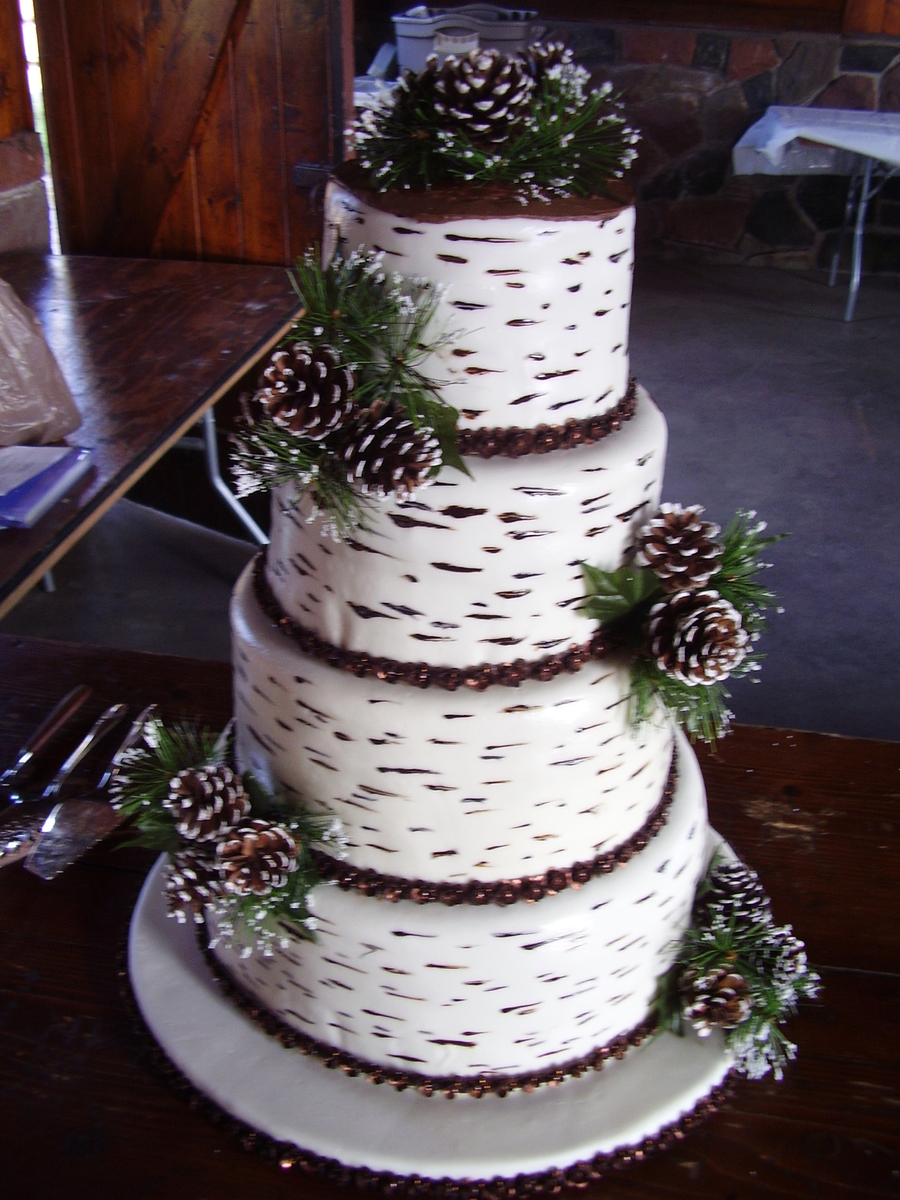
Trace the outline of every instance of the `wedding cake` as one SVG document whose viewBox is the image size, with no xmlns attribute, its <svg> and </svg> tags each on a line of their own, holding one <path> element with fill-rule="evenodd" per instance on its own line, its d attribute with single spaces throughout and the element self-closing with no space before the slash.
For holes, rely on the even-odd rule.
<svg viewBox="0 0 900 1200">
<path fill-rule="evenodd" d="M 747 666 L 767 593 L 752 582 L 763 528 L 741 515 L 722 538 L 700 509 L 661 504 L 667 425 L 651 397 L 628 373 L 635 212 L 622 182 L 591 177 L 576 154 L 569 179 L 522 170 L 518 186 L 492 176 L 512 135 L 592 110 L 598 160 L 627 166 L 632 136 L 604 91 L 588 95 L 569 55 L 551 47 L 518 60 L 478 52 L 404 80 L 398 99 L 363 125 L 359 156 L 327 186 L 323 256 L 297 268 L 303 309 L 289 341 L 274 355 L 251 405 L 238 457 L 245 479 L 272 486 L 271 544 L 239 581 L 232 602 L 236 731 L 232 766 L 222 765 L 221 743 L 188 760 L 172 740 L 161 760 L 183 763 L 161 804 L 183 839 L 166 883 L 171 911 L 201 922 L 217 975 L 280 1042 L 357 1076 L 430 1095 L 530 1093 L 638 1054 L 661 1026 L 725 1032 L 729 1042 L 702 1085 L 708 1092 L 734 1064 L 754 1075 L 785 1061 L 770 1029 L 814 983 L 798 941 L 775 927 L 758 881 L 711 833 L 699 765 L 684 733 L 715 733 L 724 721 L 721 681 Z M 422 190 L 404 186 L 428 136 L 436 155 L 484 151 L 471 171 Z M 695 1105 L 704 1088 L 669 1104 L 670 1124 Z"/>
</svg>

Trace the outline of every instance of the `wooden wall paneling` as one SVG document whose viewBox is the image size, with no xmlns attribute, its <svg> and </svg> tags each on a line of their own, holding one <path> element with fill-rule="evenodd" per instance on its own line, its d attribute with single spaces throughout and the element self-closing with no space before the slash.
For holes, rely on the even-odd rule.
<svg viewBox="0 0 900 1200">
<path fill-rule="evenodd" d="M 293 261 L 321 236 L 321 214 L 317 204 L 318 198 L 296 188 L 292 176 L 292 166 L 301 161 L 334 165 L 342 159 L 340 140 L 335 138 L 334 81 L 321 47 L 333 44 L 336 20 L 340 32 L 340 7 L 325 0 L 301 7 L 282 0 L 284 56 L 283 73 L 284 134 L 286 161 L 288 172 L 288 204 L 290 219 L 290 237 L 287 259 Z M 352 78 L 352 61 L 348 68 Z"/>
<path fill-rule="evenodd" d="M 229 38 L 238 38 L 251 0 L 215 0 L 209 3 L 185 4 L 178 27 L 166 49 L 161 85 L 157 89 L 146 138 L 137 156 L 122 167 L 117 190 L 116 214 L 104 241 L 109 252 L 133 255 L 148 253 L 173 191 L 181 177 L 206 108 L 208 94 Z"/>
<path fill-rule="evenodd" d="M 842 28 L 845 33 L 857 33 L 884 34 L 890 36 L 900 36 L 900 0 L 847 0 L 844 11 Z"/>
<path fill-rule="evenodd" d="M 279 83 L 276 59 L 276 24 L 278 0 L 254 0 L 241 37 L 234 49 L 234 118 L 239 157 L 238 166 L 243 228 L 244 256 L 254 262 L 284 262 L 284 218 L 279 107 Z"/>
<path fill-rule="evenodd" d="M 196 175 L 202 256 L 211 259 L 244 258 L 243 219 L 242 200 L 239 184 L 239 146 L 236 140 L 234 82 L 234 53 L 233 45 L 223 60 L 223 69 L 210 99 L 210 114 L 202 138 L 195 146 Z"/>
<path fill-rule="evenodd" d="M 74 77 L 69 50 L 67 13 L 63 0 L 35 0 L 34 8 L 42 71 L 42 82 L 52 172 L 62 252 L 69 253 L 83 242 L 82 234 L 87 204 L 80 133 L 74 87 Z"/>
<path fill-rule="evenodd" d="M 103 0 L 65 0 L 70 59 L 76 104 L 74 116 L 78 129 L 86 201 L 82 215 L 80 237 L 72 246 L 73 252 L 84 253 L 100 239 L 109 214 L 109 199 L 114 192 L 117 178 L 107 65 L 104 26 Z"/>
<path fill-rule="evenodd" d="M 152 108 L 152 95 L 146 48 L 146 29 L 141 0 L 128 0 L 118 3 L 113 0 L 101 0 L 105 49 L 105 63 L 110 113 L 111 151 L 117 179 L 124 163 L 131 160 L 138 151 L 145 136 L 149 114 Z"/>
<path fill-rule="evenodd" d="M 0 141 L 24 130 L 33 131 L 34 123 L 27 78 L 27 66 L 22 38 L 18 0 L 0 0 Z"/>
</svg>

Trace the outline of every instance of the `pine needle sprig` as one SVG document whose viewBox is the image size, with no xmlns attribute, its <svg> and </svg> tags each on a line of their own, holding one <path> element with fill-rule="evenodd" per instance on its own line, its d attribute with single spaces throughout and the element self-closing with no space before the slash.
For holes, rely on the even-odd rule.
<svg viewBox="0 0 900 1200">
<path fill-rule="evenodd" d="M 726 919 L 722 906 L 696 905 L 694 922 L 685 932 L 674 964 L 659 982 L 654 1004 L 660 1020 L 660 1028 L 682 1035 L 689 1023 L 685 1002 L 684 981 L 708 979 L 718 971 L 740 977 L 746 987 L 747 1016 L 724 1031 L 726 1044 L 733 1054 L 737 1068 L 752 1078 L 760 1078 L 771 1070 L 779 1080 L 787 1063 L 794 1058 L 796 1049 L 779 1028 L 796 1011 L 800 999 L 814 999 L 820 990 L 820 978 L 808 966 L 805 950 L 789 926 L 774 926 L 767 903 L 752 919 L 739 919 L 732 910 Z M 720 861 L 715 857 L 697 891 L 698 900 L 709 893 L 711 880 Z M 711 1027 L 699 1028 L 701 1035 Z"/>
<path fill-rule="evenodd" d="M 777 605 L 776 595 L 756 578 L 761 570 L 771 565 L 763 562 L 761 556 L 764 549 L 789 535 L 784 534 L 763 536 L 766 522 L 756 520 L 756 512 L 739 510 L 728 524 L 722 536 L 723 553 L 719 570 L 709 583 L 740 612 L 744 627 L 756 634 L 763 623 L 765 610 Z"/>
<path fill-rule="evenodd" d="M 620 177 L 635 158 L 636 133 L 625 122 L 620 101 L 612 95 L 611 84 L 588 92 L 588 73 L 573 63 L 570 51 L 561 60 L 544 72 L 531 97 L 525 120 L 512 125 L 505 145 L 483 144 L 472 138 L 464 127 L 450 124 L 436 111 L 434 89 L 427 86 L 428 70 L 420 76 L 405 72 L 393 94 L 385 92 L 361 115 L 354 132 L 359 160 L 378 190 L 430 188 L 442 182 L 513 186 L 524 204 L 531 199 L 608 194 L 607 180 Z"/>
<path fill-rule="evenodd" d="M 716 682 L 706 686 L 689 686 L 678 678 L 663 671 L 651 657 L 638 653 L 631 661 L 628 718 L 636 727 L 658 718 L 660 703 L 683 728 L 691 741 L 701 740 L 713 744 L 727 732 L 731 716 L 726 703 L 730 695 L 722 683 Z"/>
</svg>

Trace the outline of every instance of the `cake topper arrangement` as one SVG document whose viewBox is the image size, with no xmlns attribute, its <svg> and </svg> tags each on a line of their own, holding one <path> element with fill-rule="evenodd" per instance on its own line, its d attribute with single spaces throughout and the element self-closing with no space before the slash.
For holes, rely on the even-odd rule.
<svg viewBox="0 0 900 1200">
<path fill-rule="evenodd" d="M 256 393 L 244 400 L 243 429 L 233 437 L 233 474 L 239 496 L 290 483 L 313 499 L 313 515 L 321 512 L 335 537 L 345 536 L 362 522 L 366 500 L 394 494 L 406 497 L 429 483 L 444 464 L 466 470 L 456 448 L 457 411 L 439 396 L 439 383 L 419 370 L 424 359 L 453 338 L 431 330 L 440 291 L 431 284 L 385 271 L 381 254 L 355 252 L 320 267 L 317 252 L 311 251 L 298 261 L 292 279 L 303 306 L 290 331 L 265 368 Z"/>
<path fill-rule="evenodd" d="M 432 55 L 421 73 L 405 71 L 392 93 L 384 92 L 360 117 L 354 129 L 354 143 L 360 163 L 378 190 L 430 188 L 438 183 L 511 186 L 524 204 L 533 199 L 608 194 L 610 179 L 621 178 L 636 156 L 637 135 L 628 125 L 608 83 L 590 90 L 588 71 L 574 63 L 571 50 L 554 44 L 531 46 L 522 56 L 508 56 L 494 49 L 479 49 L 461 57 L 449 55 L 441 66 Z"/>
<path fill-rule="evenodd" d="M 703 507 L 666 504 L 638 530 L 630 563 L 611 573 L 583 564 L 587 595 L 581 610 L 603 626 L 621 622 L 628 626 L 631 661 L 630 717 L 637 725 L 651 717 L 657 698 L 692 738 L 715 742 L 728 728 L 725 680 L 759 670 L 759 657 L 753 650 L 765 620 L 765 611 L 776 604 L 776 596 L 755 578 L 764 566 L 760 556 L 765 547 L 781 539 L 763 535 L 767 525 L 752 512 L 739 511 L 720 537 L 720 526 L 702 519 Z"/>
</svg>

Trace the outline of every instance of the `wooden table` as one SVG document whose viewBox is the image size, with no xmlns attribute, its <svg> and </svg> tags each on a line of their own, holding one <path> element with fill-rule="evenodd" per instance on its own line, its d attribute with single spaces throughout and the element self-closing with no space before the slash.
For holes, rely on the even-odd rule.
<svg viewBox="0 0 900 1200">
<path fill-rule="evenodd" d="M 93 449 L 93 468 L 82 481 L 30 531 L 0 529 L 0 618 L 4 615 L 197 419 L 281 338 L 299 304 L 284 267 L 107 258 L 87 258 L 12 254 L 0 257 L 0 275 L 40 317 L 49 344 L 65 376 L 84 422 L 67 440 Z"/>
<path fill-rule="evenodd" d="M 784 1081 L 741 1082 L 730 1106 L 672 1150 L 588 1190 L 598 1197 L 709 1197 L 713 1200 L 784 1196 L 890 1196 L 900 1191 L 900 945 L 897 933 L 900 874 L 900 745 L 739 726 L 714 755 L 702 753 L 714 824 L 759 872 L 773 899 L 776 919 L 794 924 L 824 980 L 822 1002 L 806 1004 L 787 1030 L 800 1050 Z M 3 1127 L 2 1194 L 11 1200 L 60 1194 L 68 1200 L 229 1200 L 333 1197 L 357 1194 L 277 1168 L 242 1150 L 180 1099 L 158 1075 L 117 993 L 117 954 L 124 945 L 130 910 L 152 855 L 103 847 L 49 885 L 13 867 L 0 872 L 0 1087 Z M 77 681 L 91 682 L 96 690 L 83 722 L 115 699 L 136 707 L 156 699 L 165 717 L 199 716 L 218 729 L 231 713 L 228 665 L 0 637 L 0 764 L 4 764 L 52 701 Z"/>
</svg>

